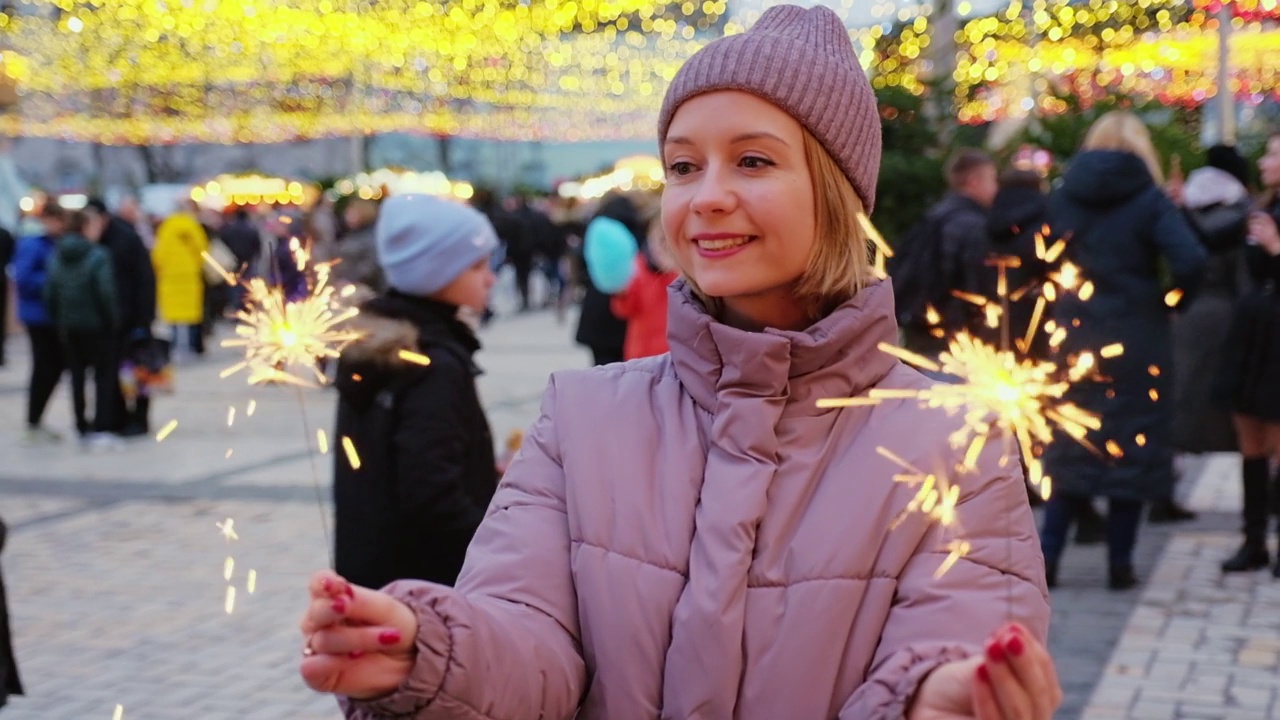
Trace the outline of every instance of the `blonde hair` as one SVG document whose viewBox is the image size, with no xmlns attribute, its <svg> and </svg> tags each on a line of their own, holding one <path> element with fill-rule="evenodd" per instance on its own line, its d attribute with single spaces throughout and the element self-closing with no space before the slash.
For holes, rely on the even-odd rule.
<svg viewBox="0 0 1280 720">
<path fill-rule="evenodd" d="M 822 144 L 806 128 L 803 132 L 805 158 L 811 175 L 815 214 L 815 243 L 806 268 L 796 283 L 794 292 L 812 319 L 816 320 L 856 294 L 873 280 L 874 273 L 870 255 L 870 241 L 858 219 L 858 215 L 864 212 L 864 205 L 848 178 Z M 719 315 L 723 306 L 719 298 L 706 295 L 682 268 L 682 275 L 694 293 L 713 315 Z"/>
<path fill-rule="evenodd" d="M 1128 152 L 1138 156 L 1146 165 L 1156 184 L 1163 184 L 1164 180 L 1163 172 L 1148 130 L 1140 118 L 1128 111 L 1110 111 L 1094 122 L 1087 133 L 1082 145 L 1081 150 L 1107 150 Z"/>
</svg>

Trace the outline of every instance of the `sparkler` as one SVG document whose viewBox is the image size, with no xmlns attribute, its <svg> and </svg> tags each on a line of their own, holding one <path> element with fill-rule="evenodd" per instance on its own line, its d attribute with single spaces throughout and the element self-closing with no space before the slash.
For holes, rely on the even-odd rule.
<svg viewBox="0 0 1280 720">
<path fill-rule="evenodd" d="M 945 474 L 926 473 L 881 445 L 876 452 L 900 467 L 904 471 L 894 475 L 894 481 L 918 489 L 907 506 L 890 524 L 890 530 L 896 529 L 912 513 L 920 512 L 943 528 L 944 532 L 957 533 L 959 528 L 956 508 L 959 500 L 959 487 L 951 482 Z M 947 544 L 948 556 L 935 572 L 934 577 L 939 579 L 961 558 L 969 552 L 970 543 L 954 536 Z"/>
</svg>

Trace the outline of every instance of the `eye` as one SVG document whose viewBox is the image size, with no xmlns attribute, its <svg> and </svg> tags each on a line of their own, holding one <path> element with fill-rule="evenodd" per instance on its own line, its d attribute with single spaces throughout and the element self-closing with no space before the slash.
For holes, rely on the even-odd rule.
<svg viewBox="0 0 1280 720">
<path fill-rule="evenodd" d="M 687 175 L 693 171 L 694 167 L 692 163 L 685 161 L 676 161 L 667 166 L 666 170 L 668 174 L 679 176 Z"/>
<path fill-rule="evenodd" d="M 764 158 L 756 156 L 745 156 L 740 161 L 740 165 L 749 169 L 759 169 L 772 166 L 776 164 Z"/>
</svg>

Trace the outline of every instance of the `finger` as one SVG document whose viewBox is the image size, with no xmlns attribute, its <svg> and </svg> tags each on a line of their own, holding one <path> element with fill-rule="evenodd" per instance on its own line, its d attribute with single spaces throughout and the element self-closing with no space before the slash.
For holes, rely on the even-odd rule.
<svg viewBox="0 0 1280 720">
<path fill-rule="evenodd" d="M 1038 644 L 1035 639 L 1023 635 L 1016 626 L 1003 633 L 1000 639 L 1003 643 L 1010 668 L 1030 701 L 1032 713 L 1029 717 L 1035 720 L 1049 720 L 1052 713 L 1052 696 L 1046 676 L 1043 659 L 1036 654 L 1032 645 Z"/>
<path fill-rule="evenodd" d="M 343 594 L 335 599 L 331 599 L 326 596 L 316 597 L 312 599 L 300 622 L 300 630 L 305 635 L 310 635 L 320 630 L 342 622 L 347 619 L 347 614 L 352 602 Z"/>
<path fill-rule="evenodd" d="M 341 576 L 330 570 L 321 570 L 313 574 L 309 586 L 312 597 L 325 597 L 336 598 L 345 594 L 349 599 L 354 593 L 354 586 Z"/>
<path fill-rule="evenodd" d="M 353 590 L 349 602 L 345 603 L 344 616 L 349 622 L 371 625 L 388 625 L 399 629 L 406 634 L 411 633 L 416 626 L 417 620 L 413 613 L 404 603 L 387 593 L 358 586 L 350 586 Z"/>
<path fill-rule="evenodd" d="M 1026 691 L 1010 666 L 1007 655 L 1002 644 L 997 639 L 988 643 L 986 650 L 987 661 L 985 665 L 989 674 L 993 691 L 1003 717 L 1009 720 L 1023 720 L 1031 717 L 1032 706 Z"/>
<path fill-rule="evenodd" d="M 1024 654 L 1034 662 L 1039 671 L 1044 683 L 1043 687 L 1049 700 L 1049 710 L 1051 714 L 1062 702 L 1063 694 L 1055 662 L 1045 646 L 1021 624 L 1015 622 L 1010 625 L 1011 631 L 1019 636 L 1025 645 Z"/>
<path fill-rule="evenodd" d="M 974 675 L 972 697 L 976 720 L 1003 720 L 1001 712 L 992 687 L 989 671 L 985 662 L 977 666 Z"/>
<path fill-rule="evenodd" d="M 403 638 L 400 630 L 386 626 L 364 626 L 356 627 L 341 625 L 335 625 L 319 630 L 310 636 L 309 646 L 316 654 L 347 655 L 354 653 L 390 652 L 396 650 Z"/>
<path fill-rule="evenodd" d="M 406 660 L 395 660 L 379 653 L 352 659 L 344 655 L 317 655 L 305 658 L 300 662 L 299 671 L 305 683 L 315 691 L 341 694 L 356 698 L 368 698 L 392 692 L 398 687 L 407 673 Z"/>
</svg>

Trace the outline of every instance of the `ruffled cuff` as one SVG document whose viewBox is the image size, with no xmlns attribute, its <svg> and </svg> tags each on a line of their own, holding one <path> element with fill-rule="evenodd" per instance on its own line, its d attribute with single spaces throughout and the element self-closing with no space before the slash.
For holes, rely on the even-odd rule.
<svg viewBox="0 0 1280 720">
<path fill-rule="evenodd" d="M 416 659 L 409 675 L 396 691 L 367 701 L 339 695 L 338 701 L 347 718 L 355 720 L 382 720 L 415 718 L 437 698 L 443 685 L 445 674 L 450 664 L 453 645 L 451 636 L 444 617 L 437 609 L 437 604 L 454 590 L 446 587 L 418 580 L 397 580 L 381 590 L 404 603 L 417 615 L 418 631 L 415 639 Z"/>
<path fill-rule="evenodd" d="M 925 677 L 939 666 L 952 662 L 964 660 L 974 655 L 978 650 L 964 645 L 935 643 L 910 646 L 898 651 L 883 662 L 880 666 L 852 696 L 845 709 L 852 712 L 840 714 L 842 719 L 853 718 L 872 720 L 903 720 L 909 707 Z"/>
</svg>

